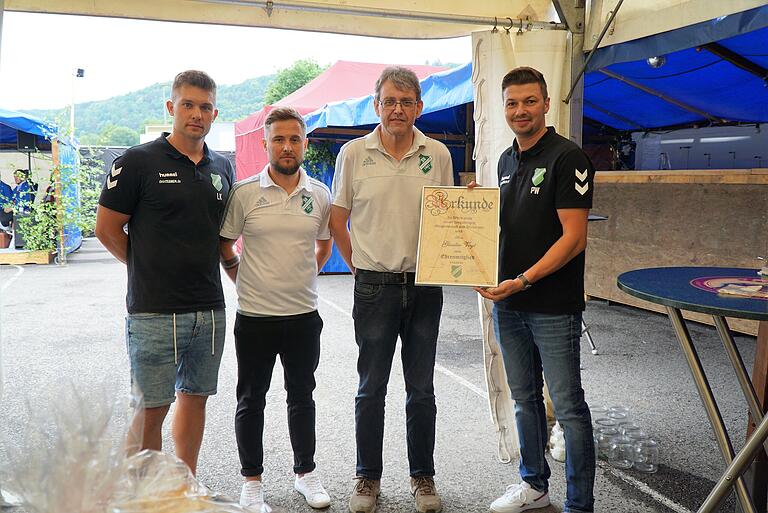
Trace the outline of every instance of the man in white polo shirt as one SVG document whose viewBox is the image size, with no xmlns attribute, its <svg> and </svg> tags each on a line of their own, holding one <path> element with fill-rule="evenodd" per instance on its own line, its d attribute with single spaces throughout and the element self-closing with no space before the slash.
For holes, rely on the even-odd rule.
<svg viewBox="0 0 768 513">
<path fill-rule="evenodd" d="M 407 445 L 411 484 L 417 511 L 437 513 L 443 508 L 433 480 L 436 412 L 433 379 L 437 339 L 443 298 L 441 287 L 414 286 L 422 187 L 453 185 L 453 171 L 451 157 L 445 145 L 427 137 L 413 126 L 423 107 L 419 82 L 413 71 L 400 67 L 390 67 L 383 71 L 375 86 L 374 108 L 381 121 L 371 134 L 345 144 L 338 155 L 333 185 L 333 205 L 331 209 L 331 231 L 342 256 L 355 275 L 353 315 L 356 341 L 359 348 L 358 366 L 359 384 L 355 406 L 357 456 L 356 483 L 349 505 L 351 513 L 371 513 L 375 511 L 383 468 L 382 451 L 386 389 L 398 335 L 402 344 L 401 354 L 406 388 Z"/>
<path fill-rule="evenodd" d="M 220 233 L 223 267 L 237 286 L 238 306 L 234 333 L 238 363 L 237 406 L 235 425 L 242 474 L 246 479 L 241 495 L 240 505 L 257 509 L 265 502 L 261 476 L 263 472 L 263 436 L 265 400 L 277 354 L 283 365 L 287 395 L 289 432 L 294 455 L 295 487 L 313 508 L 326 508 L 331 502 L 315 471 L 315 406 L 312 396 L 315 385 L 314 373 L 319 361 L 322 320 L 317 311 L 317 274 L 331 254 L 331 243 L 328 225 L 330 210 L 330 191 L 322 182 L 309 177 L 301 165 L 307 144 L 305 123 L 300 114 L 292 108 L 281 107 L 271 110 L 265 121 L 265 146 L 270 162 L 261 173 L 236 184 L 231 192 Z M 242 259 L 235 254 L 232 244 L 242 235 Z"/>
</svg>

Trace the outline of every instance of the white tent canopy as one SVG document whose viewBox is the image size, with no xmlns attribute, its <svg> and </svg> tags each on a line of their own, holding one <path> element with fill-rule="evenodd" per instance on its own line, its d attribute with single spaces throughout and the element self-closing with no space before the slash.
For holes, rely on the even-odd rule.
<svg viewBox="0 0 768 513">
<path fill-rule="evenodd" d="M 549 23 L 560 21 L 551 0 L 488 0 L 480 2 L 468 2 L 464 0 L 389 0 L 383 9 L 380 0 L 349 0 L 344 2 L 331 0 L 298 1 L 216 0 L 105 0 L 0 0 L 0 10 L 4 2 L 6 11 L 85 15 L 199 23 L 279 28 L 398 38 L 422 39 L 466 36 L 472 31 L 492 28 L 494 16 L 500 28 L 510 23 L 507 18 Z M 619 43 L 761 6 L 765 0 L 644 0 L 624 2 L 601 46 Z M 587 5 L 587 27 L 584 47 L 590 49 L 617 0 L 588 0 Z M 567 0 L 562 3 L 574 4 L 573 0 Z"/>
</svg>

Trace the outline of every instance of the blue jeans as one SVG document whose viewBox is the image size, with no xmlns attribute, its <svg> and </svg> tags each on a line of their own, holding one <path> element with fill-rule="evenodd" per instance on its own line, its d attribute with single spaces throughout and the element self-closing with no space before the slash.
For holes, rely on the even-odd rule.
<svg viewBox="0 0 768 513">
<path fill-rule="evenodd" d="M 134 313 L 126 316 L 126 343 L 130 361 L 132 384 L 136 384 L 141 390 L 145 408 L 151 408 L 168 405 L 174 402 L 176 392 L 194 395 L 207 396 L 216 394 L 219 368 L 222 356 L 226 330 L 226 318 L 224 309 L 175 314 L 153 313 Z"/>
<path fill-rule="evenodd" d="M 593 491 L 595 472 L 595 456 L 590 414 L 581 383 L 580 366 L 581 313 L 559 315 L 523 312 L 510 309 L 501 301 L 494 305 L 493 313 L 495 333 L 500 345 L 511 394 L 514 400 L 521 456 L 519 470 L 521 478 L 539 491 L 547 491 L 550 472 L 545 456 L 547 441 L 547 426 L 543 392 L 543 378 L 547 382 L 556 417 L 563 429 L 566 448 L 566 461 L 565 465 L 567 488 L 565 506 L 566 512 L 592 512 L 594 507 Z"/>
<path fill-rule="evenodd" d="M 398 336 L 402 343 L 401 354 L 406 392 L 406 412 L 407 446 L 410 473 L 411 477 L 434 476 L 434 453 L 436 411 L 433 378 L 438 331 L 443 299 L 441 287 L 414 286 L 412 282 L 400 285 L 361 283 L 358 275 L 355 282 L 353 314 L 356 340 L 359 350 L 358 363 L 359 385 L 355 403 L 357 457 L 356 474 L 371 479 L 380 479 L 383 471 L 382 454 L 386 392 Z"/>
</svg>

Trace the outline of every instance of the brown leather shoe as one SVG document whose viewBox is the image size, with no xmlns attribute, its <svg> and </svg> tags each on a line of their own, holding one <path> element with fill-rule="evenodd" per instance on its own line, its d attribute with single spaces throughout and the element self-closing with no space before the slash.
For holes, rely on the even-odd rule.
<svg viewBox="0 0 768 513">
<path fill-rule="evenodd" d="M 427 476 L 411 477 L 411 490 L 412 494 L 415 498 L 415 502 L 416 510 L 420 513 L 440 513 L 442 509 L 441 499 L 437 493 L 433 477 Z"/>
<path fill-rule="evenodd" d="M 376 505 L 377 498 L 380 492 L 380 480 L 373 480 L 358 475 L 355 479 L 356 483 L 349 501 L 349 509 L 351 513 L 375 513 Z"/>
</svg>

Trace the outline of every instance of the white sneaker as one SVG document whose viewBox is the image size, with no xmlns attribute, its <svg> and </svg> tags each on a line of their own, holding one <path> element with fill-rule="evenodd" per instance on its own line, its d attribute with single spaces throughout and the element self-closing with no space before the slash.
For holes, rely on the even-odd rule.
<svg viewBox="0 0 768 513">
<path fill-rule="evenodd" d="M 329 495 L 324 488 L 316 472 L 305 473 L 301 478 L 297 474 L 294 485 L 295 489 L 303 495 L 310 506 L 317 509 L 326 508 L 330 505 L 330 499 Z"/>
<path fill-rule="evenodd" d="M 250 481 L 247 481 L 243 484 L 239 504 L 243 507 L 255 513 L 270 513 L 272 510 L 264 502 L 264 489 L 262 482 L 257 480 Z"/>
<path fill-rule="evenodd" d="M 513 484 L 508 486 L 504 495 L 497 499 L 491 504 L 490 508 L 493 513 L 519 513 L 527 510 L 548 507 L 550 503 L 547 492 L 540 492 L 534 489 L 526 482 L 518 484 Z"/>
</svg>

